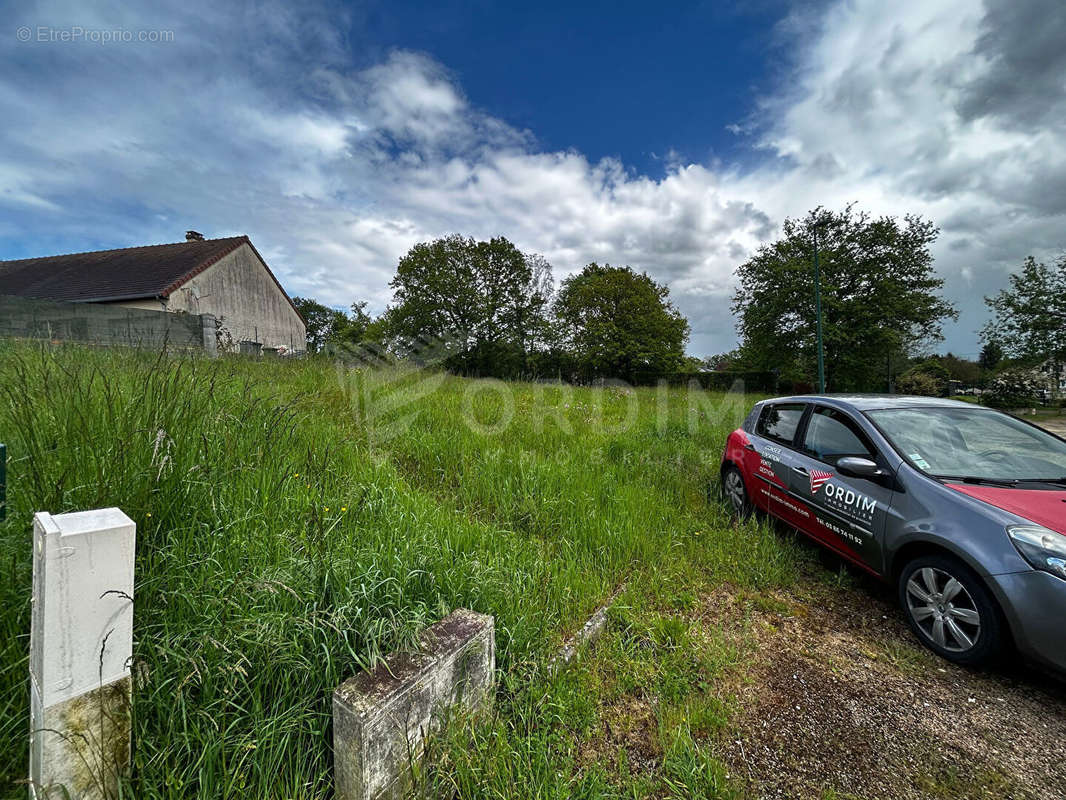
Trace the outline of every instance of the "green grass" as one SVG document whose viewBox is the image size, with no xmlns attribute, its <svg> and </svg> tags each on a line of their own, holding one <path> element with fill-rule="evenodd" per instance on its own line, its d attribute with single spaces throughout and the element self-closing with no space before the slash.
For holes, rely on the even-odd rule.
<svg viewBox="0 0 1066 800">
<path fill-rule="evenodd" d="M 736 426 L 754 398 L 672 389 L 590 389 L 464 380 L 431 373 L 344 371 L 324 362 L 259 362 L 0 343 L 0 439 L 9 445 L 9 511 L 0 539 L 0 797 L 25 796 L 28 656 L 31 518 L 34 510 L 60 512 L 118 505 L 136 522 L 134 769 L 124 793 L 132 797 L 331 797 L 330 694 L 339 681 L 414 640 L 419 630 L 460 606 L 495 615 L 500 689 L 493 718 L 443 748 L 431 780 L 447 780 L 465 797 L 733 796 L 722 767 L 713 756 L 713 733 L 728 712 L 706 687 L 735 654 L 694 631 L 686 616 L 708 585 L 726 581 L 752 589 L 792 582 L 796 555 L 789 541 L 752 522 L 735 526 L 709 492 L 726 432 Z M 656 708 L 655 764 L 635 766 L 620 747 L 592 766 L 579 757 L 619 697 Z M 543 668 L 562 641 L 623 582 L 625 610 L 613 615 L 610 632 L 587 665 L 552 679 Z"/>
</svg>

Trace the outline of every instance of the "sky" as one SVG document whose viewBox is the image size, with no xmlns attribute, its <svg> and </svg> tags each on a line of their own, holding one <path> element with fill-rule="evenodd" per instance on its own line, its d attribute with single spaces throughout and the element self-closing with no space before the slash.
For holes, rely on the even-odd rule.
<svg viewBox="0 0 1066 800">
<path fill-rule="evenodd" d="M 940 226 L 934 263 L 961 318 L 946 325 L 942 350 L 975 357 L 986 312 L 982 297 L 998 290 L 1027 255 L 1053 260 L 1066 249 L 1066 8 L 1062 0 L 860 0 L 634 3 L 355 2 L 5 2 L 0 40 L 0 259 L 179 241 L 190 227 L 212 238 L 247 233 L 289 292 L 341 307 L 365 299 L 375 313 L 388 305 L 397 260 L 415 243 L 455 232 L 482 238 L 501 235 L 552 262 L 557 282 L 591 261 L 630 265 L 665 283 L 693 327 L 689 353 L 703 356 L 735 347 L 734 270 L 760 245 L 776 238 L 782 221 L 820 205 L 838 210 L 853 201 L 874 216 L 919 213 Z"/>
</svg>

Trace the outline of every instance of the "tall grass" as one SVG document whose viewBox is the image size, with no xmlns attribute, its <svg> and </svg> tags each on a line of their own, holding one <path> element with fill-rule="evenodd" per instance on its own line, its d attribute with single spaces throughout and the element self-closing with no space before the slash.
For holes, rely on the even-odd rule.
<svg viewBox="0 0 1066 800">
<path fill-rule="evenodd" d="M 733 526 L 707 494 L 722 441 L 746 408 L 721 396 L 687 397 L 683 391 L 592 389 L 480 383 L 443 376 L 419 378 L 341 371 L 324 362 L 260 362 L 0 343 L 0 439 L 9 446 L 9 513 L 0 537 L 0 795 L 22 796 L 28 724 L 27 656 L 30 613 L 31 515 L 119 505 L 136 523 L 134 768 L 125 792 L 134 797 L 322 797 L 331 796 L 330 693 L 341 680 L 413 640 L 420 629 L 460 605 L 496 615 L 506 734 L 493 747 L 530 748 L 543 763 L 526 773 L 528 794 L 543 794 L 534 774 L 555 774 L 554 751 L 538 747 L 518 713 L 539 692 L 530 679 L 564 636 L 623 581 L 654 588 L 663 575 L 672 575 L 671 591 L 695 575 L 754 584 L 781 582 L 790 573 L 790 554 L 778 539 L 753 526 Z M 417 380 L 432 380 L 432 392 L 419 390 Z M 504 778 L 490 769 L 485 786 Z"/>
</svg>

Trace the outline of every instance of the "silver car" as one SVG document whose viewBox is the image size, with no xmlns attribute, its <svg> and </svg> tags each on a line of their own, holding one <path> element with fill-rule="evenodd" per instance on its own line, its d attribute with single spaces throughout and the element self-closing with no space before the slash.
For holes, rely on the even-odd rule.
<svg viewBox="0 0 1066 800">
<path fill-rule="evenodd" d="M 1023 654 L 1047 666 L 1066 671 L 1066 440 L 1010 415 L 963 402 L 921 397 L 854 395 L 782 397 L 757 403 L 743 424 L 728 437 L 721 464 L 722 490 L 739 514 L 759 509 L 792 525 L 855 564 L 897 587 L 899 602 L 917 638 L 942 657 L 961 664 L 985 663 L 1012 644 Z"/>
</svg>

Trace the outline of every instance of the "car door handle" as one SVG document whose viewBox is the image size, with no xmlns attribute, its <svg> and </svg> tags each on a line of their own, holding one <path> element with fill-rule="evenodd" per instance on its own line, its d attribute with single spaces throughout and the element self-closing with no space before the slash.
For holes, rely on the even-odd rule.
<svg viewBox="0 0 1066 800">
<path fill-rule="evenodd" d="M 805 468 L 800 466 L 793 466 L 792 469 L 795 472 L 807 476 L 809 471 Z"/>
<path fill-rule="evenodd" d="M 744 449 L 748 451 L 755 451 L 755 446 L 751 443 L 749 442 L 743 446 L 743 450 Z"/>
</svg>

